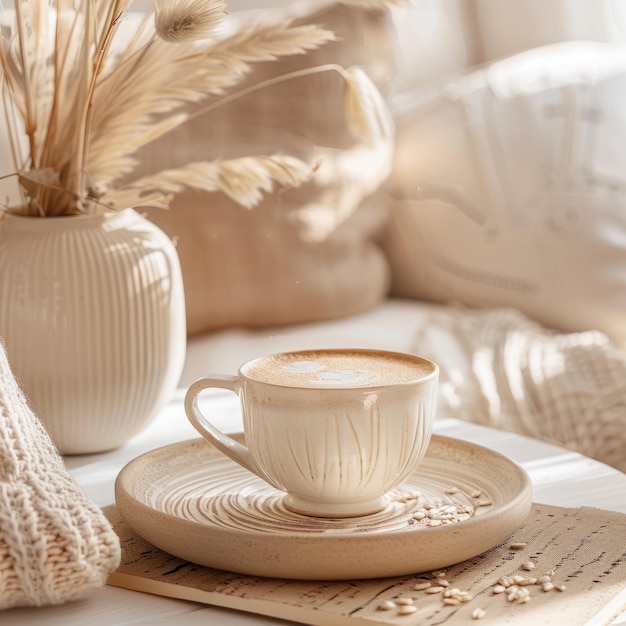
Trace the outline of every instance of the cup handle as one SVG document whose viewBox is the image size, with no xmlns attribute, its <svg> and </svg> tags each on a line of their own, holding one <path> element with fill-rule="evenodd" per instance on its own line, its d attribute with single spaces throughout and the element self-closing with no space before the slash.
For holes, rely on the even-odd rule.
<svg viewBox="0 0 626 626">
<path fill-rule="evenodd" d="M 201 378 L 192 383 L 185 396 L 185 411 L 190 422 L 200 434 L 224 454 L 246 469 L 257 475 L 267 482 L 271 482 L 259 470 L 253 460 L 248 448 L 222 432 L 208 420 L 198 407 L 198 396 L 203 390 L 211 388 L 221 388 L 232 392 L 239 396 L 241 388 L 240 380 L 235 376 L 227 375 L 217 375 Z"/>
</svg>

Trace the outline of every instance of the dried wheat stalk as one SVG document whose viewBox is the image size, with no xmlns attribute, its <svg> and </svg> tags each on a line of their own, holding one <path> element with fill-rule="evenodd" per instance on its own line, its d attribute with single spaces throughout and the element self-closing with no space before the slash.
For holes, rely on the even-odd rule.
<svg viewBox="0 0 626 626">
<path fill-rule="evenodd" d="M 295 26 L 290 20 L 246 24 L 229 36 L 216 36 L 227 6 L 220 0 L 156 0 L 155 9 L 146 15 L 121 51 L 114 51 L 116 33 L 129 8 L 130 0 L 15 0 L 15 21 L 10 33 L 3 33 L 0 51 L 4 107 L 15 166 L 25 198 L 21 212 L 33 215 L 57 216 L 145 205 L 167 206 L 173 195 L 186 187 L 224 192 L 245 206 L 252 206 L 275 184 L 295 186 L 311 177 L 313 166 L 288 155 L 254 156 L 231 160 L 192 164 L 139 179 L 120 188 L 117 180 L 132 172 L 136 164 L 133 153 L 141 146 L 171 130 L 189 118 L 183 105 L 223 93 L 245 77 L 254 62 L 273 60 L 285 55 L 303 54 L 334 39 L 333 33 L 316 26 Z M 368 78 L 358 71 L 334 67 L 347 79 L 346 113 L 358 135 L 378 138 L 391 132 L 384 104 Z M 367 0 L 368 5 L 382 6 L 393 0 Z"/>
</svg>

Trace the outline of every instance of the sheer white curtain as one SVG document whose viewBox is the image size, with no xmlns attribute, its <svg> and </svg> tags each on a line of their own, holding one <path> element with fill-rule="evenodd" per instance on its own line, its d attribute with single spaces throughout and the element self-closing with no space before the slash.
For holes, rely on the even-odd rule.
<svg viewBox="0 0 626 626">
<path fill-rule="evenodd" d="M 413 0 L 411 9 L 393 9 L 398 36 L 401 78 L 416 86 L 456 71 L 462 71 L 478 64 L 538 46 L 567 40 L 584 40 L 626 43 L 626 0 Z M 622 33 L 618 27 L 621 21 Z"/>
<path fill-rule="evenodd" d="M 489 60 L 518 52 L 530 48 L 559 41 L 576 40 L 588 40 L 606 42 L 620 42 L 621 38 L 614 16 L 611 0 L 470 0 L 474 5 L 479 38 L 483 60 Z M 625 0 L 614 0 L 617 9 L 626 4 Z"/>
</svg>

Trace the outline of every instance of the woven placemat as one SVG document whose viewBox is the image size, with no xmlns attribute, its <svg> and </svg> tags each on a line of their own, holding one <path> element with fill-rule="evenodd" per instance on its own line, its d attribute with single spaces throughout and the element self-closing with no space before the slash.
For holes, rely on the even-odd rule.
<svg viewBox="0 0 626 626">
<path fill-rule="evenodd" d="M 121 567 L 109 578 L 109 585 L 257 613 L 314 625 L 393 624 L 429 626 L 440 625 L 455 626 L 480 620 L 480 624 L 525 626 L 529 624 L 581 626 L 604 625 L 626 608 L 626 515 L 587 507 L 572 510 L 535 503 L 525 523 L 506 543 L 479 556 L 448 568 L 443 572 L 432 572 L 387 579 L 329 582 L 292 581 L 246 576 L 200 566 L 181 560 L 151 546 L 131 530 L 114 507 L 104 509 L 121 541 L 123 554 Z M 500 581 L 506 589 L 498 594 Z"/>
</svg>

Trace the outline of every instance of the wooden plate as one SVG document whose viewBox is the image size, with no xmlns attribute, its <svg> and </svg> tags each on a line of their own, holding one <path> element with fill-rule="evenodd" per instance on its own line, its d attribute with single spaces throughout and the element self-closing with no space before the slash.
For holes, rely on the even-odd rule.
<svg viewBox="0 0 626 626">
<path fill-rule="evenodd" d="M 155 546 L 175 556 L 210 567 L 256 576 L 311 580 L 336 580 L 399 576 L 438 569 L 471 558 L 505 541 L 524 522 L 532 503 L 532 487 L 526 472 L 507 457 L 478 445 L 434 434 L 427 453 L 416 473 L 391 495 L 388 506 L 377 514 L 346 519 L 320 519 L 292 513 L 282 505 L 284 495 L 218 452 L 210 443 L 200 438 L 178 443 L 148 452 L 128 463 L 117 477 L 115 488 L 117 509 L 134 531 Z M 443 520 L 440 526 L 427 526 L 428 506 L 440 509 L 433 517 L 441 517 L 441 501 L 452 512 L 469 510 L 471 515 L 462 521 Z"/>
</svg>

